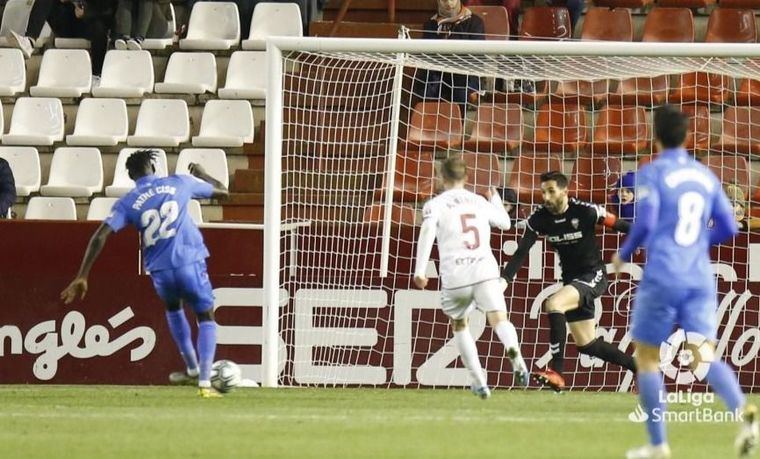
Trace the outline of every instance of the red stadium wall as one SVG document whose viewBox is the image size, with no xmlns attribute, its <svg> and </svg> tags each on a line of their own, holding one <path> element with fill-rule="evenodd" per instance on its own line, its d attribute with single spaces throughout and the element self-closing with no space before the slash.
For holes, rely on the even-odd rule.
<svg viewBox="0 0 760 459">
<path fill-rule="evenodd" d="M 138 238 L 134 230 L 113 235 L 97 263 L 90 280 L 90 291 L 85 301 L 65 307 L 57 297 L 78 267 L 84 247 L 96 225 L 91 223 L 3 222 L 0 226 L 0 251 L 3 261 L 0 270 L 0 383 L 164 384 L 168 372 L 182 366 L 165 324 L 162 307 L 147 276 L 139 274 Z M 409 386 L 447 385 L 453 368 L 459 364 L 443 346 L 450 336 L 444 315 L 434 308 L 436 292 L 412 290 L 408 277 L 397 277 L 393 283 L 374 278 L 359 280 L 374 291 L 375 305 L 359 309 L 335 308 L 326 303 L 318 307 L 306 305 L 310 288 L 319 286 L 318 279 L 307 279 L 299 273 L 286 286 L 289 298 L 283 309 L 280 334 L 283 346 L 282 382 L 286 384 L 313 384 L 309 377 L 318 365 L 355 365 L 363 368 L 357 373 L 346 372 L 345 384 Z M 218 358 L 230 358 L 242 364 L 246 376 L 257 380 L 259 373 L 262 311 L 260 307 L 263 242 L 261 231 L 218 229 L 203 231 L 210 250 L 209 270 L 217 298 L 217 317 L 220 327 Z M 733 247 L 716 250 L 722 318 L 719 347 L 723 357 L 738 369 L 743 387 L 753 389 L 758 383 L 760 264 L 760 237 L 741 235 Z M 555 286 L 554 256 L 539 249 L 530 266 L 522 269 L 515 284 L 508 289 L 508 305 L 529 362 L 544 363 L 548 349 L 548 335 L 539 305 Z M 602 298 L 599 323 L 605 337 L 630 348 L 627 331 L 630 294 L 635 284 L 627 275 L 616 281 L 611 275 L 609 293 Z M 571 383 L 578 388 L 626 389 L 630 383 L 623 372 L 579 356 L 569 344 L 567 368 L 575 371 Z M 336 353 L 325 346 L 309 346 L 310 329 L 337 326 L 374 337 L 374 345 Z M 488 328 L 478 342 L 492 385 L 510 385 L 512 377 Z M 390 260 L 397 272 L 408 272 L 413 246 L 405 242 L 395 248 L 401 256 Z M 493 247 L 502 247 L 502 261 L 514 250 L 515 233 L 493 238 Z M 337 259 L 335 250 L 329 261 L 338 264 L 371 251 L 366 246 L 340 251 L 346 259 Z M 299 247 L 316 251 L 314 234 L 324 230 L 316 229 L 300 239 Z M 414 241 L 413 228 L 402 228 L 399 241 Z M 604 236 L 605 247 L 617 247 L 617 236 Z M 329 292 L 337 298 L 342 291 Z"/>
</svg>

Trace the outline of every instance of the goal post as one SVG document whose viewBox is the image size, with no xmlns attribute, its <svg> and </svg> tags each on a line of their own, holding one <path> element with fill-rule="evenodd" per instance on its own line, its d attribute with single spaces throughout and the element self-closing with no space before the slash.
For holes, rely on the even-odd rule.
<svg viewBox="0 0 760 459">
<path fill-rule="evenodd" d="M 514 218 L 520 222 L 541 199 L 536 177 L 549 170 L 562 169 L 571 179 L 570 193 L 622 212 L 615 186 L 655 154 L 651 116 L 653 108 L 666 102 L 680 104 L 690 117 L 689 148 L 726 183 L 742 191 L 733 197 L 753 213 L 753 194 L 760 175 L 760 147 L 753 146 L 760 137 L 760 92 L 760 48 L 751 44 L 362 39 L 273 37 L 267 41 L 267 73 L 264 248 L 263 385 L 411 387 L 463 387 L 469 382 L 450 338 L 446 318 L 438 309 L 436 264 L 429 264 L 430 290 L 414 290 L 411 280 L 421 208 L 436 189 L 436 165 L 445 157 L 458 154 L 467 159 L 475 192 L 494 186 L 513 195 Z M 760 236 L 744 230 L 736 240 L 713 251 L 719 290 L 719 354 L 738 368 L 743 387 L 750 389 L 758 376 L 760 271 L 751 266 L 760 262 Z M 545 366 L 549 358 L 547 326 L 540 305 L 559 285 L 560 262 L 541 240 L 506 293 L 510 319 L 515 323 L 529 366 Z M 638 257 L 620 280 L 609 276 L 610 288 L 597 303 L 598 335 L 631 353 L 628 320 L 643 257 Z M 628 390 L 633 375 L 578 353 L 568 340 L 566 368 L 572 388 L 594 390 Z M 477 312 L 470 323 L 490 385 L 511 387 L 511 369 L 500 345 Z M 493 251 L 502 266 L 514 252 L 522 230 L 491 235 Z M 599 240 L 606 262 L 618 247 L 622 236 L 600 229 Z M 295 237 L 282 226 L 310 221 Z"/>
</svg>

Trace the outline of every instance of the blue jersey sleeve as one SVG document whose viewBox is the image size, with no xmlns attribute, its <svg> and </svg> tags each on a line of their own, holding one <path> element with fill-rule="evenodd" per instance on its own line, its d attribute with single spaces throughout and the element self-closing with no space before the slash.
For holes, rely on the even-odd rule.
<svg viewBox="0 0 760 459">
<path fill-rule="evenodd" d="M 660 201 L 659 190 L 656 178 L 656 170 L 649 165 L 643 168 L 637 175 L 636 197 L 635 212 L 636 218 L 624 243 L 620 250 L 620 257 L 624 260 L 629 259 L 635 249 L 641 246 L 654 227 L 656 223 L 660 205 Z"/>
<path fill-rule="evenodd" d="M 127 216 L 127 212 L 123 204 L 122 200 L 118 200 L 113 206 L 110 213 L 104 221 L 114 232 L 117 232 L 129 224 Z"/>
<path fill-rule="evenodd" d="M 710 232 L 710 244 L 713 245 L 722 243 L 738 234 L 738 225 L 734 217 L 734 210 L 727 196 L 717 182 L 717 191 L 714 193 L 711 219 L 714 225 Z"/>
<path fill-rule="evenodd" d="M 190 191 L 192 198 L 196 198 L 205 199 L 209 198 L 213 195 L 214 189 L 213 185 L 207 182 L 190 175 L 178 175 L 184 186 L 186 186 Z"/>
</svg>

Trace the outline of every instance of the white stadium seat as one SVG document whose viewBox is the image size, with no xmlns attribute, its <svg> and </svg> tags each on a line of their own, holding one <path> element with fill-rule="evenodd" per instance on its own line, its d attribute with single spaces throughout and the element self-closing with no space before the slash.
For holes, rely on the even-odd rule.
<svg viewBox="0 0 760 459">
<path fill-rule="evenodd" d="M 200 202 L 192 198 L 188 203 L 187 210 L 188 214 L 196 225 L 203 223 L 202 210 Z"/>
<path fill-rule="evenodd" d="M 91 88 L 91 64 L 89 52 L 85 50 L 50 49 L 43 54 L 37 85 L 30 88 L 30 95 L 37 97 L 80 97 L 85 93 L 89 93 Z"/>
<path fill-rule="evenodd" d="M 102 191 L 103 185 L 103 170 L 101 154 L 97 148 L 75 147 L 62 147 L 55 150 L 51 163 L 48 184 L 41 187 L 40 192 L 43 196 L 89 197 L 96 193 Z"/>
<path fill-rule="evenodd" d="M 152 57 L 148 51 L 109 50 L 106 54 L 103 67 L 101 80 L 99 86 L 92 88 L 92 96 L 99 97 L 141 98 L 147 93 L 152 93 L 154 84 L 154 71 Z"/>
<path fill-rule="evenodd" d="M 113 197 L 119 197 L 124 195 L 130 191 L 135 185 L 134 181 L 128 176 L 128 172 L 126 168 L 126 162 L 128 157 L 134 152 L 141 149 L 137 148 L 123 148 L 117 157 L 114 173 L 114 177 L 112 185 L 106 187 L 105 192 L 106 196 Z M 165 177 L 168 175 L 168 166 L 166 152 L 162 149 L 158 149 L 152 148 L 157 154 L 155 161 L 156 176 Z"/>
<path fill-rule="evenodd" d="M 118 198 L 112 197 L 98 197 L 91 200 L 87 213 L 86 220 L 91 221 L 103 221 L 110 213 L 114 203 L 118 201 Z"/>
<path fill-rule="evenodd" d="M 224 150 L 220 149 L 215 149 L 191 148 L 182 150 L 177 159 L 175 173 L 180 174 L 189 174 L 189 163 L 196 163 L 201 164 L 210 176 L 220 181 L 225 187 L 229 187 L 229 177 L 228 166 Z"/>
<path fill-rule="evenodd" d="M 8 161 L 14 176 L 16 190 L 17 196 L 28 196 L 39 191 L 41 184 L 41 167 L 39 154 L 36 148 L 32 147 L 0 147 L 0 157 Z"/>
<path fill-rule="evenodd" d="M 236 51 L 231 55 L 228 65 L 225 86 L 218 90 L 218 97 L 224 99 L 265 99 L 268 82 L 266 60 L 266 52 L 258 51 Z"/>
<path fill-rule="evenodd" d="M 55 37 L 55 47 L 62 49 L 68 49 L 89 50 L 91 47 L 91 43 L 89 40 L 82 38 L 67 38 Z"/>
<path fill-rule="evenodd" d="M 74 134 L 66 137 L 67 144 L 71 146 L 114 146 L 121 142 L 125 142 L 128 134 L 128 116 L 126 104 L 123 99 L 106 99 L 88 98 L 81 101 L 77 113 Z"/>
<path fill-rule="evenodd" d="M 197 147 L 241 147 L 245 143 L 252 143 L 254 136 L 254 122 L 253 113 L 250 103 L 246 100 L 210 100 L 205 105 L 202 117 L 199 135 L 192 138 L 193 145 Z"/>
<path fill-rule="evenodd" d="M 60 99 L 54 98 L 21 97 L 16 100 L 13 111 L 9 133 L 3 136 L 2 143 L 8 145 L 52 145 L 54 141 L 63 141 L 64 129 L 64 117 L 62 105 Z"/>
<path fill-rule="evenodd" d="M 26 72 L 24 56 L 19 49 L 0 49 L 0 96 L 11 96 L 23 92 L 26 88 Z"/>
<path fill-rule="evenodd" d="M 161 94 L 202 94 L 206 92 L 215 92 L 217 87 L 217 70 L 215 57 L 212 53 L 204 52 L 195 52 L 189 53 L 173 52 L 169 59 L 165 75 L 164 82 L 155 84 L 155 92 Z"/>
<path fill-rule="evenodd" d="M 297 3 L 280 3 L 264 2 L 256 4 L 252 17 L 250 32 L 248 40 L 243 40 L 242 44 L 242 48 L 246 50 L 266 50 L 266 38 L 273 36 L 279 36 L 302 37 L 303 33 L 303 24 L 300 9 Z"/>
<path fill-rule="evenodd" d="M 145 38 L 141 45 L 142 49 L 147 50 L 162 50 L 173 44 L 175 40 L 175 31 L 177 30 L 176 23 L 176 15 L 174 9 L 173 4 L 169 2 L 169 7 L 171 14 L 171 19 L 168 20 L 167 29 L 169 37 L 159 38 Z"/>
<path fill-rule="evenodd" d="M 37 196 L 31 198 L 28 203 L 25 215 L 25 220 L 76 220 L 76 206 L 74 200 L 68 197 L 47 197 Z"/>
<path fill-rule="evenodd" d="M 131 146 L 160 147 L 177 147 L 180 143 L 189 141 L 190 134 L 189 115 L 187 105 L 184 100 L 150 99 L 142 102 L 138 113 L 134 135 L 128 137 L 127 143 Z"/>
<path fill-rule="evenodd" d="M 231 2 L 221 2 L 199 1 L 194 4 L 191 13 L 188 28 L 187 38 L 180 40 L 180 49 L 187 50 L 226 50 L 238 45 L 240 40 L 240 23 L 237 5 Z"/>
</svg>

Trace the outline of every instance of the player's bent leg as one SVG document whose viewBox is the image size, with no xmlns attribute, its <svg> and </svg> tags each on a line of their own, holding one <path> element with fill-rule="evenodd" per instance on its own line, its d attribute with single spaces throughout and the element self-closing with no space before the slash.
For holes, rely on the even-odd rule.
<svg viewBox="0 0 760 459">
<path fill-rule="evenodd" d="M 612 344 L 600 338 L 596 338 L 596 323 L 594 319 L 568 323 L 571 335 L 572 334 L 579 352 L 594 357 L 596 357 L 606 362 L 618 365 L 636 373 L 636 366 L 634 358 L 622 351 Z"/>
<path fill-rule="evenodd" d="M 514 374 L 514 381 L 516 385 L 526 387 L 529 385 L 530 373 L 521 353 L 517 334 L 514 325 L 507 319 L 507 315 L 505 311 L 489 311 L 486 315 L 489 323 L 495 332 L 505 348 L 507 355 L 511 362 Z"/>
<path fill-rule="evenodd" d="M 636 363 L 639 370 L 637 376 L 640 403 L 647 416 L 646 422 L 650 440 L 650 444 L 639 448 L 629 450 L 626 456 L 629 459 L 666 459 L 671 457 L 666 437 L 664 418 L 665 405 L 663 401 L 665 389 L 659 368 L 660 362 L 659 347 L 654 345 L 636 341 Z"/>
<path fill-rule="evenodd" d="M 564 369 L 564 359 L 567 334 L 567 319 L 564 313 L 578 308 L 580 299 L 579 291 L 571 285 L 566 285 L 548 298 L 543 306 L 548 314 L 550 329 L 550 349 L 552 356 L 551 369 L 561 375 Z"/>
</svg>

